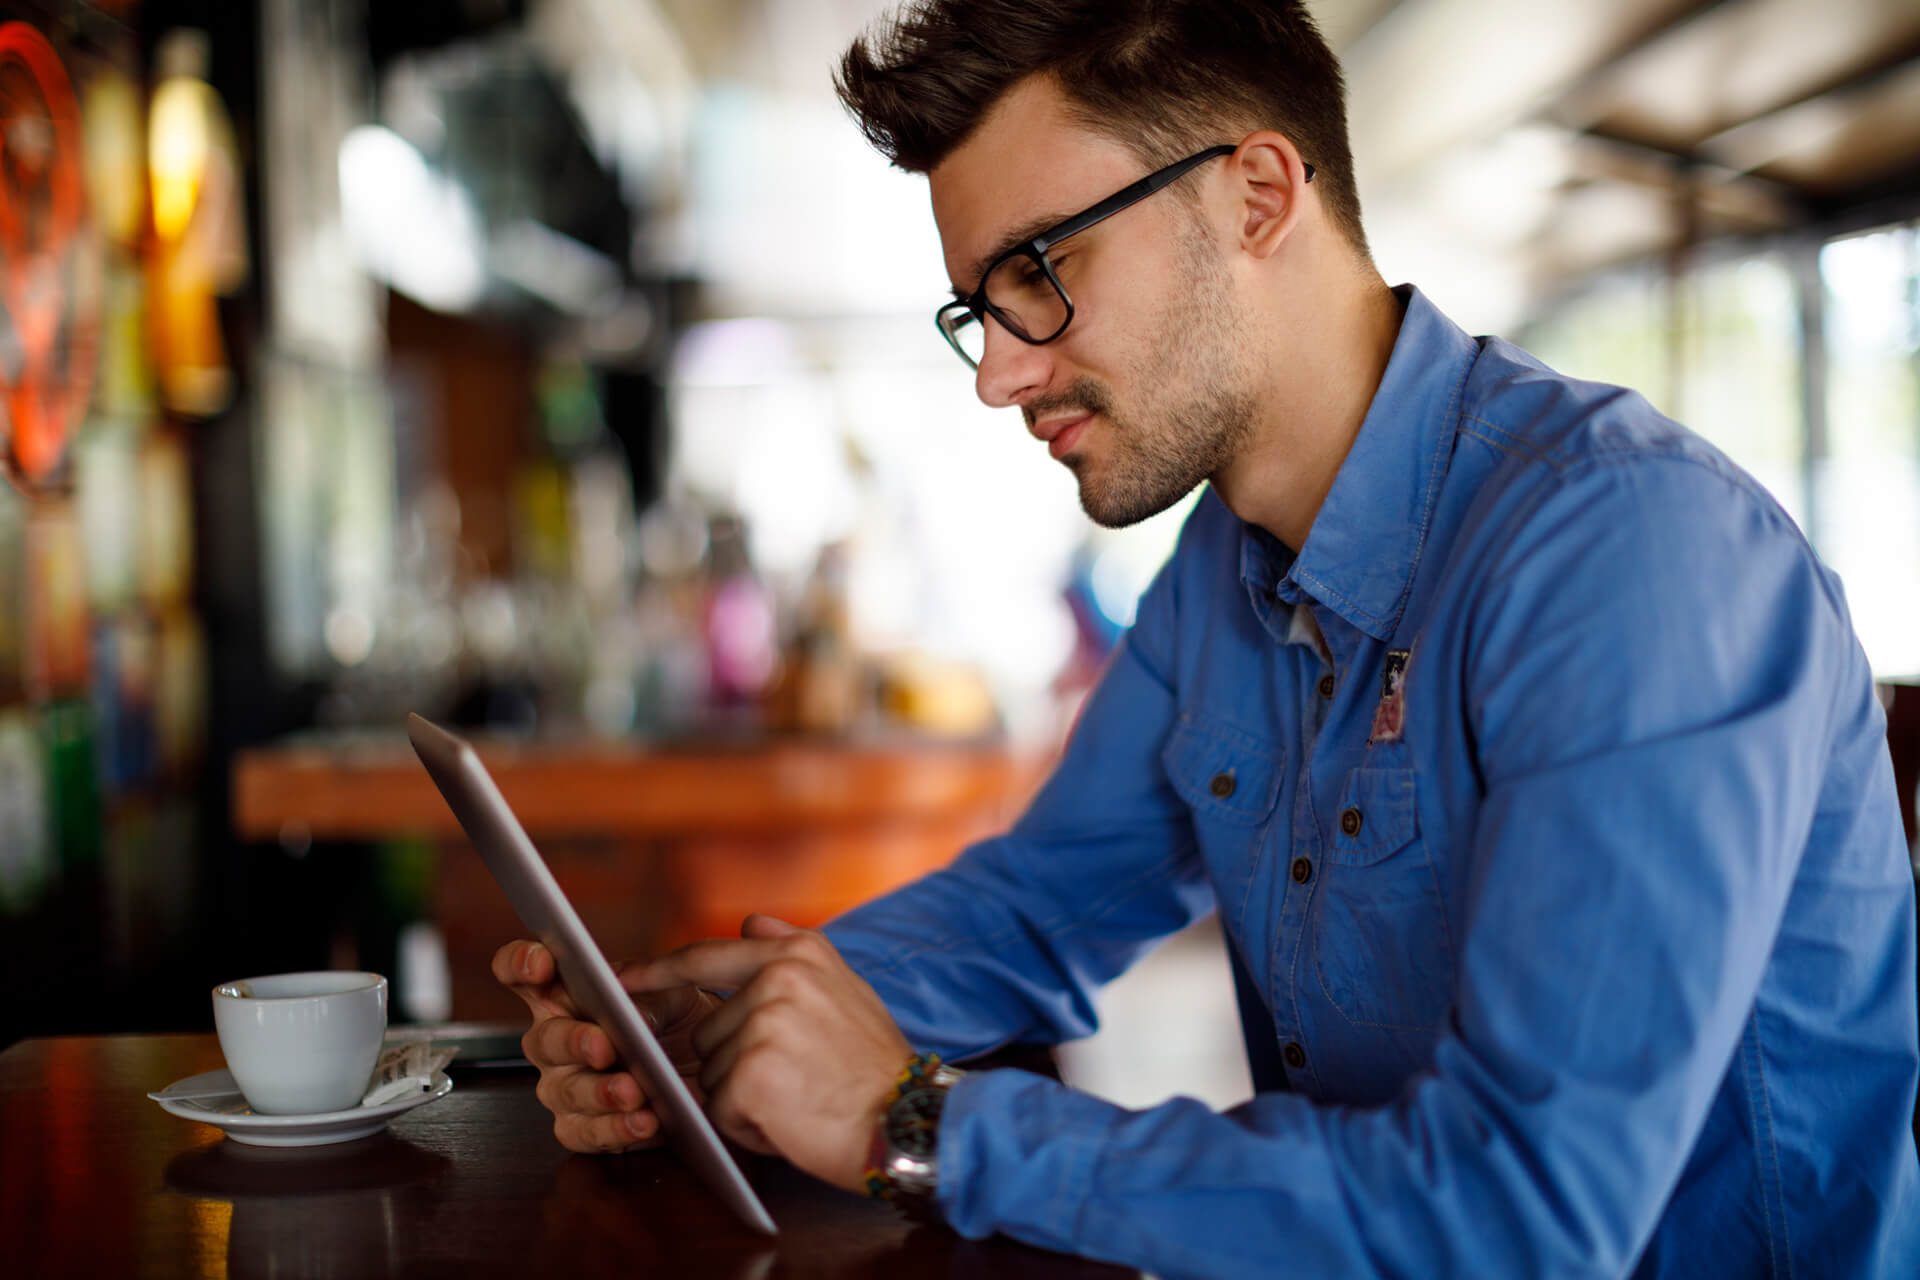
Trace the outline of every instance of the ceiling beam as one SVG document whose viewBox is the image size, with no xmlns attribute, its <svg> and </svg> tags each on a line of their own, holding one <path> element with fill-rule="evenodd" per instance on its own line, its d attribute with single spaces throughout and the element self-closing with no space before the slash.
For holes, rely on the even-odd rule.
<svg viewBox="0 0 1920 1280">
<path fill-rule="evenodd" d="M 1363 187 L 1381 189 L 1403 180 L 1448 150 L 1479 141 L 1536 115 L 1600 66 L 1721 0 L 1615 0 L 1597 5 L 1588 0 L 1404 0 L 1350 49 L 1345 59 L 1354 150 Z"/>
<path fill-rule="evenodd" d="M 1698 153 L 1669 150 L 1631 137 L 1612 135 L 1600 130 L 1575 134 L 1571 142 L 1578 178 L 1619 181 L 1676 191 L 1684 186 L 1725 192 L 1721 202 L 1744 209 L 1746 217 L 1756 223 L 1782 229 L 1803 220 L 1809 210 L 1803 194 L 1790 185 L 1745 172 Z"/>
<path fill-rule="evenodd" d="M 1804 99 L 1709 138 L 1698 148 L 1703 155 L 1739 173 L 1773 169 L 1774 176 L 1831 196 L 1851 185 L 1863 185 L 1920 162 L 1920 53 L 1880 69 L 1874 75 Z"/>
<path fill-rule="evenodd" d="M 1746 0 L 1701 0 L 1691 6 L 1674 11 L 1667 20 L 1650 25 L 1634 38 L 1622 43 L 1565 86 L 1543 113 L 1554 122 L 1573 129 L 1583 129 L 1592 118 L 1592 110 L 1584 105 L 1626 63 L 1652 49 L 1716 19 L 1721 10 L 1746 3 Z"/>
<path fill-rule="evenodd" d="M 1909 0 L 1743 0 L 1720 4 L 1632 54 L 1600 68 L 1548 109 L 1549 119 L 1572 129 L 1596 129 L 1677 150 L 1691 149 L 1713 134 L 1874 75 L 1920 51 L 1920 6 Z"/>
</svg>

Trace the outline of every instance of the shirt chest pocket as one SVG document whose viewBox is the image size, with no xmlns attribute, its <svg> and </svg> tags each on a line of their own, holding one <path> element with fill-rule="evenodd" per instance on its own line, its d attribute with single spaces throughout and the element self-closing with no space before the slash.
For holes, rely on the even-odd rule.
<svg viewBox="0 0 1920 1280">
<path fill-rule="evenodd" d="M 1232 729 L 1181 716 L 1162 751 L 1162 765 L 1173 788 L 1191 810 L 1195 831 L 1218 891 L 1236 884 L 1243 890 L 1264 832 L 1282 790 L 1284 757 L 1279 748 Z"/>
<path fill-rule="evenodd" d="M 1454 981 L 1454 958 L 1439 877 L 1420 832 L 1416 775 L 1411 768 L 1358 768 L 1348 778 L 1325 853 L 1313 908 L 1315 961 L 1323 993 L 1338 1012 L 1353 1024 L 1410 1029 L 1432 1028 L 1446 1017 Z"/>
</svg>

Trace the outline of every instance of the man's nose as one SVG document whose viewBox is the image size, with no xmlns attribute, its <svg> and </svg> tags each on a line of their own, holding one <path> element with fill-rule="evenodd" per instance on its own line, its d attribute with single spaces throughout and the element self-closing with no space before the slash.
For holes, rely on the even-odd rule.
<svg viewBox="0 0 1920 1280">
<path fill-rule="evenodd" d="M 991 314 L 983 317 L 983 350 L 976 372 L 976 395 L 983 403 L 996 409 L 1021 404 L 1044 387 L 1050 374 L 1052 358 L 1049 348 L 1025 342 L 1006 330 Z"/>
</svg>

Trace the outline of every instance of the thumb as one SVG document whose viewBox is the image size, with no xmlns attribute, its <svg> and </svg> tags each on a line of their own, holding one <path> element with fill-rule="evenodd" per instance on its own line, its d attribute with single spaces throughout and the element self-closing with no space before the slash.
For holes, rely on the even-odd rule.
<svg viewBox="0 0 1920 1280">
<path fill-rule="evenodd" d="M 751 913 L 744 919 L 741 928 L 741 937 L 748 939 L 770 939 L 788 936 L 805 931 L 798 927 L 767 915 L 759 913 Z"/>
</svg>

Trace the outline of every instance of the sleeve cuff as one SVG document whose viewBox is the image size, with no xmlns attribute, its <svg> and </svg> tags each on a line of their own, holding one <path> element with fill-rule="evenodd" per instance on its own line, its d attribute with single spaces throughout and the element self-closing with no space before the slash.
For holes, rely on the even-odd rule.
<svg viewBox="0 0 1920 1280">
<path fill-rule="evenodd" d="M 1081 1218 L 1091 1198 L 1093 1167 L 1103 1137 L 1117 1108 L 1032 1072 L 1000 1069 L 971 1072 L 952 1088 L 941 1123 L 940 1175 L 934 1201 L 942 1216 L 959 1234 L 976 1240 L 998 1232 L 1017 1233 L 1021 1240 L 1064 1251 L 1082 1238 Z"/>
</svg>

